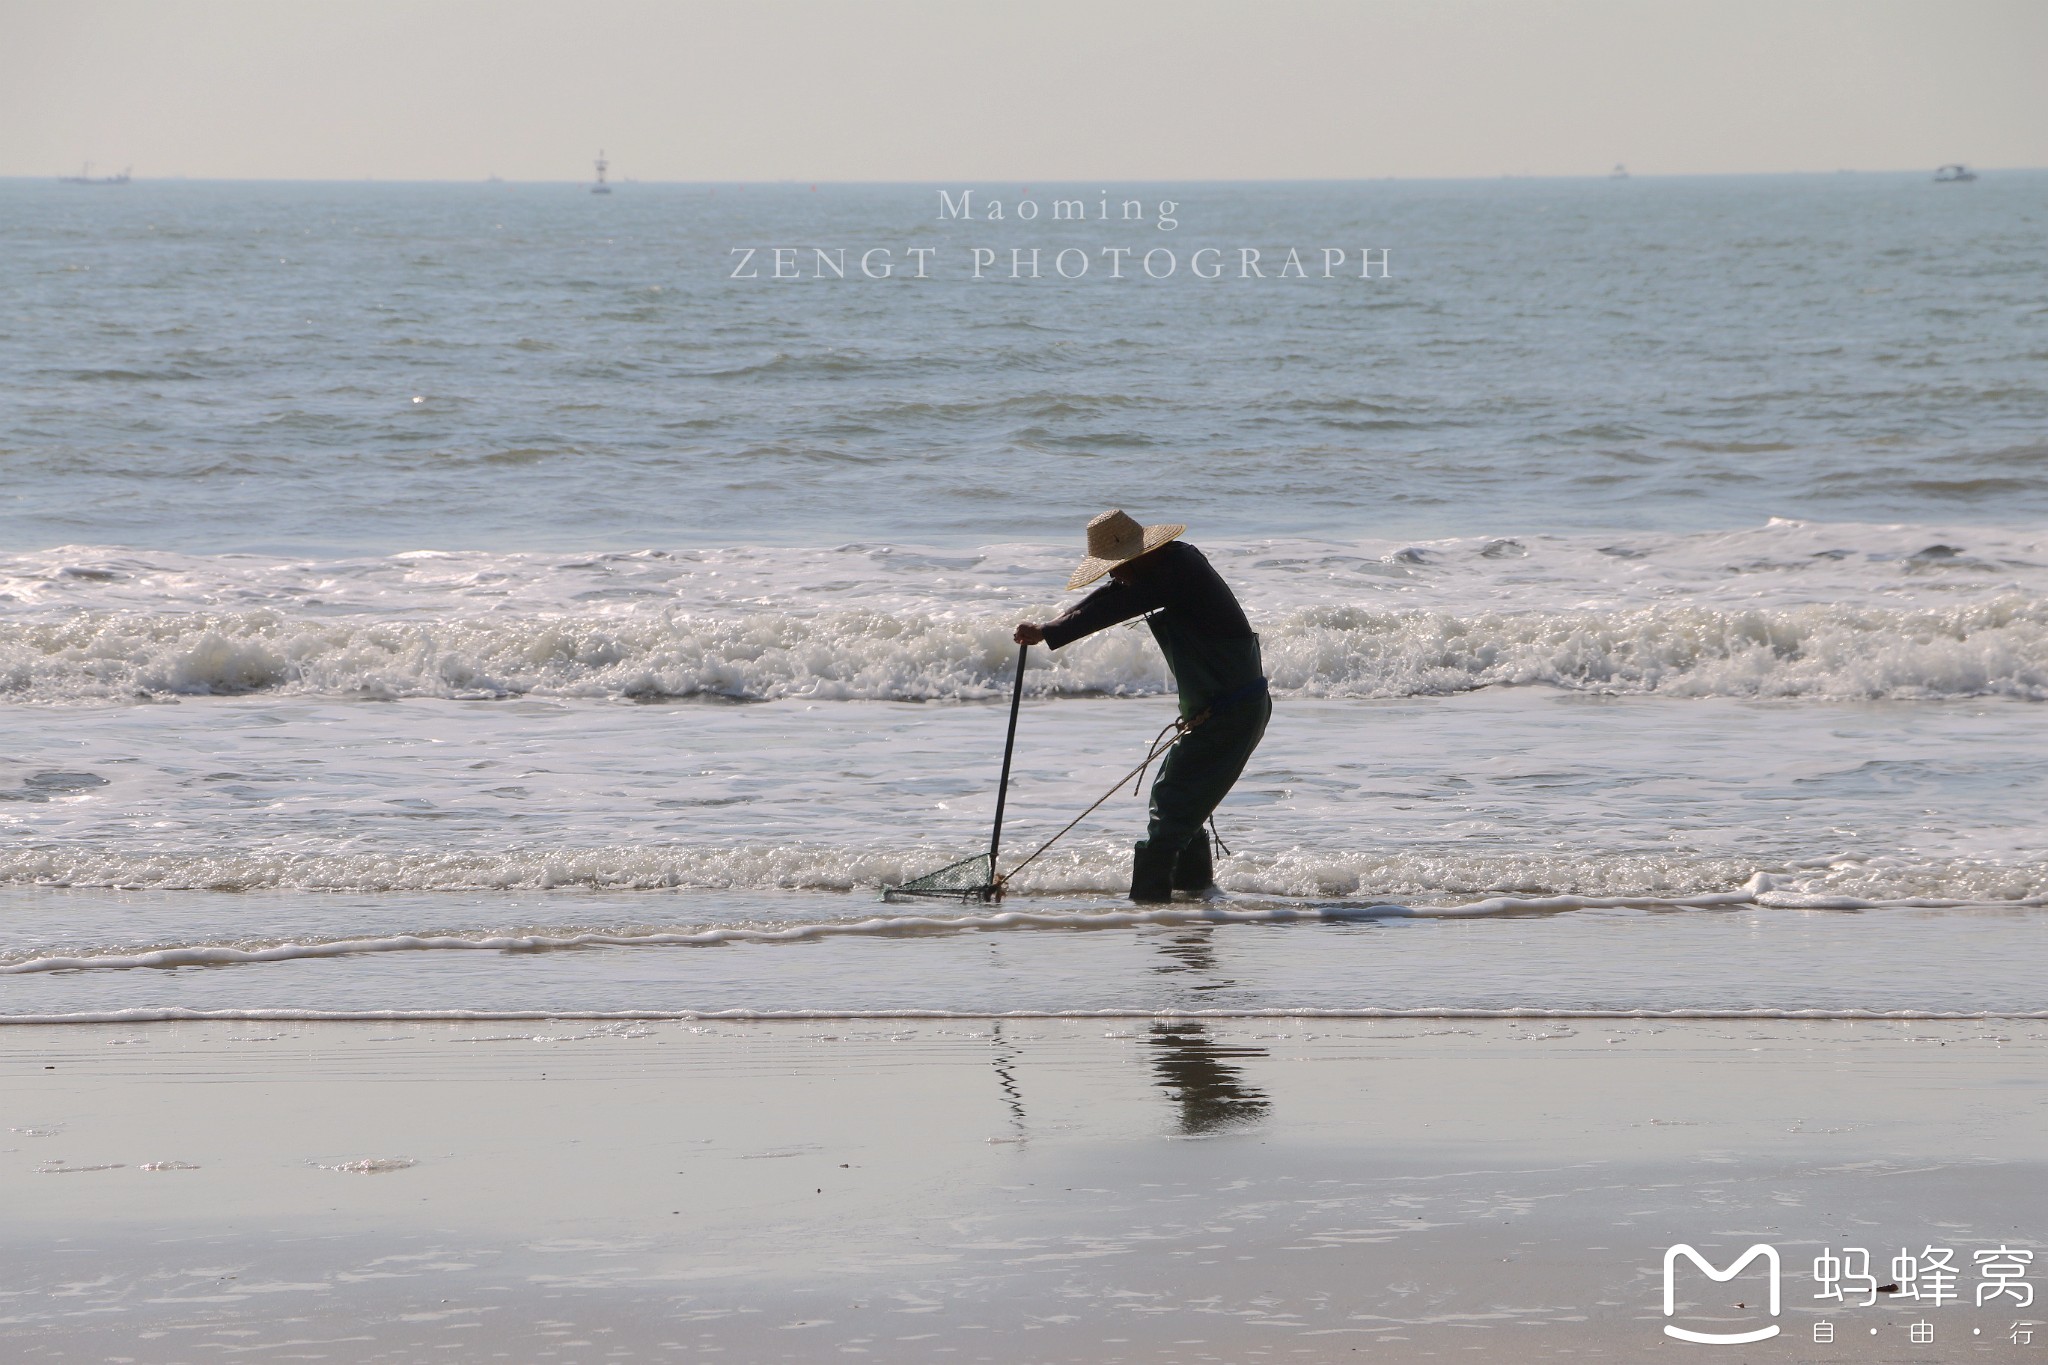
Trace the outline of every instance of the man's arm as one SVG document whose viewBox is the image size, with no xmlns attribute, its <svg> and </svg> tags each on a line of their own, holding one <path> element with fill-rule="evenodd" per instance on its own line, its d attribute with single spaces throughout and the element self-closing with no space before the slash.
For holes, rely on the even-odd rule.
<svg viewBox="0 0 2048 1365">
<path fill-rule="evenodd" d="M 1046 644 L 1056 650 L 1077 639 L 1142 615 L 1165 605 L 1161 584 L 1136 581 L 1124 582 L 1113 581 L 1091 593 L 1073 608 L 1049 623 L 1021 623 L 1012 638 L 1021 645 Z"/>
</svg>

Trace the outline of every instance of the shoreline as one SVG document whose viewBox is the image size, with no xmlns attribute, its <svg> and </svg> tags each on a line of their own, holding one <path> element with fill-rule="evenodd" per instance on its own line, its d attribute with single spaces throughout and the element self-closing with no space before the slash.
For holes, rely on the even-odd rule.
<svg viewBox="0 0 2048 1365">
<path fill-rule="evenodd" d="M 1524 1007 L 1482 1008 L 1272 1008 L 953 1011 L 930 1009 L 862 1010 L 520 1010 L 328 1011 L 256 1008 L 211 1010 L 141 1007 L 134 1009 L 52 1016 L 0 1016 L 0 1029 L 163 1023 L 254 1022 L 321 1024 L 519 1022 L 665 1023 L 940 1022 L 982 1023 L 1200 1020 L 1213 1022 L 1332 1021 L 1544 1021 L 1944 1023 L 2048 1022 L 2048 1011 L 1963 1011 L 1800 1008 L 1597 1009 Z"/>
</svg>

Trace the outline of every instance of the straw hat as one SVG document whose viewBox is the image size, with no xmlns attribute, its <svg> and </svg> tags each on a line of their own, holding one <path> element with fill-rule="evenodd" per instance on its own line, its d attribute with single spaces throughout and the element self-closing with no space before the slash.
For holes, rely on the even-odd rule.
<svg viewBox="0 0 2048 1365">
<path fill-rule="evenodd" d="M 1142 526 L 1120 509 L 1097 515 L 1087 526 L 1088 555 L 1075 570 L 1067 586 L 1069 591 L 1081 588 L 1103 576 L 1116 564 L 1128 561 L 1168 543 L 1182 534 L 1186 528 L 1184 524 Z"/>
</svg>

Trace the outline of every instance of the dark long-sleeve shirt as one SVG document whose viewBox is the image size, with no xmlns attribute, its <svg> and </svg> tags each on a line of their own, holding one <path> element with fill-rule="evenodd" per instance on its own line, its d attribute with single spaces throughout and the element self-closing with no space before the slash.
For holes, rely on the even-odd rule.
<svg viewBox="0 0 2048 1365">
<path fill-rule="evenodd" d="M 1043 628 L 1046 644 L 1055 649 L 1116 624 L 1145 615 L 1177 683 L 1183 716 L 1193 716 L 1220 699 L 1258 683 L 1262 675 L 1258 639 L 1234 595 L 1199 550 L 1183 541 L 1173 541 L 1135 560 L 1129 582 L 1110 581 Z"/>
</svg>

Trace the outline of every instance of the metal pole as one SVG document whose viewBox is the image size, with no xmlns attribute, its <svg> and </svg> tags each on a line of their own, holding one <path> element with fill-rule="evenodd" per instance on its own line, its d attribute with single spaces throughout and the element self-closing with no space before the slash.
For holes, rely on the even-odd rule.
<svg viewBox="0 0 2048 1365">
<path fill-rule="evenodd" d="M 1000 779 L 989 855 L 993 897 L 1000 899 L 1002 892 L 1001 882 L 997 878 L 997 861 L 1008 785 L 1024 680 L 1025 663 L 1028 646 L 1019 645 L 1017 668 Z"/>
</svg>

